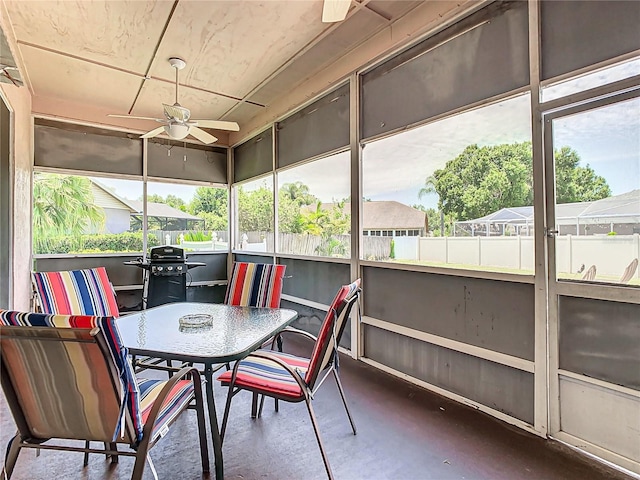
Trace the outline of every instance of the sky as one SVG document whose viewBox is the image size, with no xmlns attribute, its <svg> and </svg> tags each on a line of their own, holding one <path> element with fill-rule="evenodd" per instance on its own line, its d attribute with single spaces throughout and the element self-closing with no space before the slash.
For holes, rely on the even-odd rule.
<svg viewBox="0 0 640 480">
<path fill-rule="evenodd" d="M 416 128 L 365 145 L 363 151 L 363 196 L 372 200 L 395 200 L 409 205 L 421 204 L 427 207 L 437 207 L 437 195 L 431 194 L 419 199 L 418 194 L 428 176 L 461 153 L 467 145 L 476 144 L 481 146 L 531 141 L 530 97 L 527 93 L 514 98 Z M 554 147 L 569 146 L 579 154 L 582 166 L 588 165 L 606 179 L 614 195 L 640 188 L 640 99 L 636 98 L 619 104 L 555 120 L 553 126 Z M 347 197 L 350 193 L 349 164 L 349 151 L 284 171 L 278 174 L 278 185 L 301 180 L 310 188 L 310 192 L 326 203 Z M 638 59 L 550 87 L 543 90 L 543 101 L 630 76 L 640 74 L 640 59 Z M 165 196 L 170 193 L 189 201 L 196 187 L 183 185 L 150 184 L 147 193 Z M 115 180 L 102 178 L 99 182 L 116 188 L 118 194 L 130 199 L 138 199 L 142 194 L 141 182 Z M 245 184 L 247 189 L 265 184 L 265 179 Z"/>
</svg>

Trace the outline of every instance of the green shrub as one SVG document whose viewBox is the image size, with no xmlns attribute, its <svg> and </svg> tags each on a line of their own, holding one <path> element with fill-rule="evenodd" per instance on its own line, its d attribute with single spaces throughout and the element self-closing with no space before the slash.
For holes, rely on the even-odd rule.
<svg viewBox="0 0 640 480">
<path fill-rule="evenodd" d="M 42 240 L 34 240 L 34 254 L 65 254 L 72 253 L 76 254 L 99 253 L 142 252 L 143 246 L 143 241 L 142 232 L 126 232 L 118 234 L 106 234 L 52 237 Z M 148 247 L 159 246 L 159 241 L 155 235 L 149 234 L 147 238 Z"/>
<path fill-rule="evenodd" d="M 201 231 L 196 231 L 192 232 L 189 232 L 185 234 L 184 235 L 184 240 L 187 241 L 210 241 L 212 240 L 212 236 Z"/>
<path fill-rule="evenodd" d="M 610 232 L 606 235 L 610 236 L 614 236 L 617 235 L 617 232 L 613 231 Z"/>
<path fill-rule="evenodd" d="M 390 259 L 395 259 L 395 242 L 393 238 L 390 243 Z"/>
</svg>

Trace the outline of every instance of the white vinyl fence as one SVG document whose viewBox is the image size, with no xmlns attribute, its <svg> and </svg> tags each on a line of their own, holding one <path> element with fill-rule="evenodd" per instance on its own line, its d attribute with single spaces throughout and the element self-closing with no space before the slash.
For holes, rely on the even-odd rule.
<svg viewBox="0 0 640 480">
<path fill-rule="evenodd" d="M 395 238 L 395 260 L 415 260 L 427 262 L 495 267 L 534 271 L 534 253 L 533 236 L 506 236 L 500 237 L 407 237 Z M 574 273 L 595 264 L 599 275 L 619 276 L 634 258 L 640 258 L 640 235 L 591 236 L 560 236 L 556 238 L 556 253 L 558 273 Z M 640 278 L 640 268 L 633 277 Z"/>
</svg>

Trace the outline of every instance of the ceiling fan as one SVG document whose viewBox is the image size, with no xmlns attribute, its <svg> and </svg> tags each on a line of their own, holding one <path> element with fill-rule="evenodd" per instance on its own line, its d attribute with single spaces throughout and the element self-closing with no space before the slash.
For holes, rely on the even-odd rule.
<svg viewBox="0 0 640 480">
<path fill-rule="evenodd" d="M 330 23 L 343 21 L 346 17 L 352 0 L 324 0 L 323 10 L 322 17 L 322 22 L 326 23 Z"/>
<path fill-rule="evenodd" d="M 165 118 L 161 119 L 149 117 L 109 114 L 110 117 L 139 119 L 144 120 L 153 120 L 165 124 L 142 135 L 140 138 L 152 138 L 164 132 L 173 139 L 180 140 L 190 135 L 204 143 L 209 144 L 215 142 L 217 138 L 198 127 L 212 128 L 220 130 L 239 131 L 239 127 L 237 123 L 233 122 L 213 120 L 190 120 L 190 110 L 181 106 L 178 102 L 178 72 L 186 66 L 186 62 L 179 58 L 171 57 L 168 62 L 176 70 L 175 81 L 176 93 L 174 105 L 163 104 Z"/>
</svg>

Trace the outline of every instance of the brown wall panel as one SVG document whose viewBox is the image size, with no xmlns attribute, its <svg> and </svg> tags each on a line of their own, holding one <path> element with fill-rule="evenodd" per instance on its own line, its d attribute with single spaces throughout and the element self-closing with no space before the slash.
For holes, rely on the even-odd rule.
<svg viewBox="0 0 640 480">
<path fill-rule="evenodd" d="M 534 375 L 530 373 L 407 337 L 365 325 L 364 334 L 365 356 L 408 375 L 470 399 L 533 425 L 534 411 Z"/>
<path fill-rule="evenodd" d="M 534 360 L 534 286 L 527 284 L 449 276 L 371 267 L 365 267 L 363 271 L 364 311 L 365 315 L 413 329 L 529 360 Z"/>
</svg>

